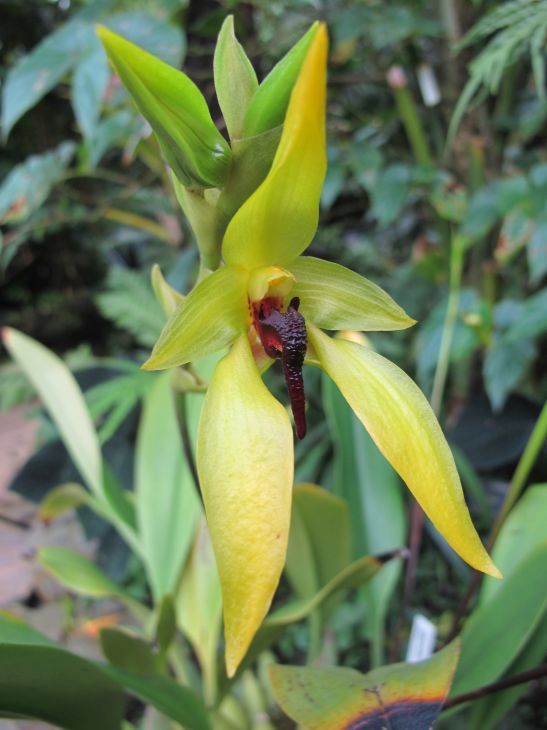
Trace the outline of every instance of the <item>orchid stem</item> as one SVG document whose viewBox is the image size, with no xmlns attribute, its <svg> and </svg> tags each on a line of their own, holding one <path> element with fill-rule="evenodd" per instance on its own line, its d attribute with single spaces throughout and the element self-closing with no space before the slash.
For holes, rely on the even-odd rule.
<svg viewBox="0 0 547 730">
<path fill-rule="evenodd" d="M 462 237 L 456 234 L 452 236 L 450 262 L 450 273 L 449 294 L 440 347 L 434 379 L 430 402 L 433 410 L 437 416 L 439 416 L 448 373 L 450 358 L 450 353 L 453 342 L 459 307 L 463 269 L 464 247 Z"/>
</svg>

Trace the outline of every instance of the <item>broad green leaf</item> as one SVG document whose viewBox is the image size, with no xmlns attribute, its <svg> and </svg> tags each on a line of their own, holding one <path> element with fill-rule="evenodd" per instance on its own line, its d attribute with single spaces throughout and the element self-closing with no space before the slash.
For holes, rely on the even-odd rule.
<svg viewBox="0 0 547 730">
<path fill-rule="evenodd" d="M 310 47 L 316 36 L 319 27 L 319 23 L 314 23 L 300 40 L 272 70 L 260 85 L 253 97 L 245 118 L 244 131 L 244 136 L 253 137 L 283 124 L 290 96 Z"/>
<path fill-rule="evenodd" d="M 307 256 L 296 259 L 289 267 L 297 280 L 291 295 L 301 298 L 300 310 L 305 318 L 321 328 L 332 330 L 349 330 L 366 331 L 406 329 L 416 323 L 394 301 L 387 293 L 375 284 L 356 273 L 338 264 Z"/>
<path fill-rule="evenodd" d="M 535 359 L 537 351 L 532 339 L 520 339 L 514 342 L 506 336 L 495 334 L 491 345 L 486 352 L 483 364 L 483 373 L 485 388 L 493 410 L 498 411 L 503 407 L 508 396 L 521 380 Z"/>
<path fill-rule="evenodd" d="M 253 358 L 247 335 L 242 334 L 229 353 L 217 366 L 203 405 L 198 440 L 197 465 L 211 537 L 220 577 L 223 597 L 227 671 L 230 676 L 234 674 L 269 607 L 285 562 L 290 520 L 293 473 L 293 435 L 286 410 L 269 392 L 261 379 Z"/>
<path fill-rule="evenodd" d="M 146 703 L 152 705 L 164 715 L 181 724 L 187 730 L 211 730 L 207 711 L 201 700 L 197 697 L 193 691 L 169 678 L 157 675 L 140 675 L 114 667 L 104 667 L 104 672 L 121 684 L 131 693 Z M 98 730 L 95 725 L 94 730 Z"/>
<path fill-rule="evenodd" d="M 500 720 L 506 716 L 509 710 L 529 689 L 529 684 L 525 683 L 491 695 L 473 702 L 469 726 L 470 730 L 492 730 L 497 727 Z M 544 661 L 547 654 L 547 611 L 525 646 L 506 671 L 504 676 L 511 677 L 535 668 Z"/>
<path fill-rule="evenodd" d="M 320 25 L 315 34 L 291 95 L 280 141 L 270 170 L 266 178 L 230 221 L 224 236 L 222 254 L 227 263 L 249 269 L 271 265 L 285 265 L 298 256 L 310 243 L 317 229 L 320 195 L 326 169 L 325 124 L 326 69 L 328 40 L 325 25 Z"/>
<path fill-rule="evenodd" d="M 3 87 L 2 98 L 2 134 L 5 141 L 16 122 L 31 108 L 62 80 L 93 41 L 93 30 L 91 25 L 74 20 L 65 24 L 48 36 L 29 53 L 21 57 L 7 73 Z"/>
<path fill-rule="evenodd" d="M 492 552 L 492 557 L 506 578 L 513 574 L 518 568 L 521 562 L 530 552 L 547 539 L 547 483 L 529 487 L 512 510 L 503 525 Z M 479 605 L 483 606 L 493 599 L 502 587 L 503 583 L 487 576 L 483 581 L 479 598 Z"/>
<path fill-rule="evenodd" d="M 474 567 L 487 573 L 499 576 L 499 572 L 487 554 L 473 525 L 465 503 L 460 481 L 451 452 L 433 412 L 423 394 L 406 374 L 392 363 L 369 349 L 348 341 L 332 340 L 312 325 L 309 325 L 309 336 L 323 369 L 334 381 L 383 454 L 405 482 L 435 526 L 456 552 Z"/>
<path fill-rule="evenodd" d="M 314 594 L 350 563 L 351 557 L 351 530 L 347 505 L 342 499 L 313 484 L 302 484 L 296 486 L 293 492 L 293 508 L 287 558 L 285 569 L 294 591 L 300 597 L 306 597 Z"/>
<path fill-rule="evenodd" d="M 40 720 L 68 730 L 119 730 L 125 710 L 125 696 L 120 683 L 110 677 L 97 665 L 61 648 L 18 620 L 4 615 L 0 615 L 0 716 L 20 719 L 29 718 Z"/>
<path fill-rule="evenodd" d="M 519 316 L 507 332 L 507 338 L 512 341 L 516 341 L 522 338 L 531 337 L 535 338 L 544 334 L 547 330 L 547 319 L 544 314 L 547 308 L 547 288 L 543 288 L 542 290 L 530 297 L 525 301 Z"/>
<path fill-rule="evenodd" d="M 171 594 L 175 592 L 182 568 L 192 541 L 199 512 L 199 500 L 193 480 L 184 452 L 169 374 L 164 374 L 158 378 L 145 400 L 138 433 L 135 460 L 135 499 L 139 534 L 141 539 L 144 559 L 149 579 L 156 602 L 165 594 Z"/>
<path fill-rule="evenodd" d="M 148 615 L 148 610 L 130 596 L 119 586 L 104 574 L 96 565 L 83 555 L 67 548 L 51 546 L 39 548 L 37 556 L 38 562 L 62 584 L 70 590 L 82 595 L 97 598 L 114 597 L 121 601 L 140 621 Z"/>
<path fill-rule="evenodd" d="M 103 98 L 107 88 L 110 75 L 105 55 L 98 39 L 94 36 L 93 48 L 80 61 L 76 67 L 72 84 L 72 104 L 77 121 L 84 137 L 88 141 L 93 138 L 100 115 Z"/>
<path fill-rule="evenodd" d="M 333 491 L 348 502 L 352 528 L 354 557 L 382 553 L 405 545 L 407 516 L 399 477 L 378 449 L 335 385 L 327 376 L 323 375 L 323 403 L 334 446 L 333 473 Z M 392 561 L 362 589 L 362 598 L 367 608 L 364 619 L 367 633 L 371 641 L 373 666 L 383 664 L 384 622 L 390 599 L 402 567 L 399 561 Z"/>
<path fill-rule="evenodd" d="M 103 654 L 111 665 L 119 669 L 142 675 L 150 675 L 155 673 L 155 660 L 149 644 L 141 637 L 125 628 L 117 627 L 106 627 L 100 631 L 100 643 Z"/>
<path fill-rule="evenodd" d="M 380 226 L 386 226 L 396 218 L 407 201 L 410 192 L 411 176 L 409 166 L 402 164 L 394 164 L 385 168 L 377 177 L 370 189 L 372 204 L 371 214 L 377 219 Z"/>
<path fill-rule="evenodd" d="M 214 69 L 215 87 L 220 107 L 231 139 L 240 138 L 243 134 L 243 125 L 249 104 L 258 87 L 258 83 L 255 72 L 244 50 L 235 35 L 233 15 L 228 15 L 221 28 L 217 41 L 214 57 Z"/>
<path fill-rule="evenodd" d="M 349 514 L 346 502 L 314 484 L 301 484 L 294 488 L 291 523 L 285 571 L 295 594 L 301 598 L 312 596 L 351 562 L 351 530 Z M 308 662 L 319 653 L 324 625 L 335 605 L 330 600 L 321 610 L 314 612 L 311 618 L 308 652 Z"/>
<path fill-rule="evenodd" d="M 232 267 L 220 268 L 197 285 L 177 308 L 165 326 L 149 360 L 142 366 L 148 370 L 162 369 L 178 366 L 212 353 L 225 347 L 250 325 L 247 298 L 247 274 Z"/>
<path fill-rule="evenodd" d="M 91 494 L 80 485 L 76 483 L 67 483 L 60 485 L 49 491 L 45 498 L 41 502 L 39 510 L 39 516 L 41 520 L 48 521 L 54 519 L 71 509 L 73 509 L 92 501 Z"/>
<path fill-rule="evenodd" d="M 415 664 L 397 664 L 380 668 L 364 675 L 352 669 L 339 667 L 329 668 L 296 667 L 273 665 L 270 670 L 270 678 L 274 696 L 287 715 L 309 730 L 350 730 L 360 728 L 379 730 L 388 727 L 392 730 L 429 730 L 440 712 L 449 690 L 458 659 L 459 645 L 454 642 L 428 660 Z"/>
<path fill-rule="evenodd" d="M 517 657 L 543 618 L 547 609 L 547 572 L 545 568 L 547 557 L 547 541 L 533 550 L 503 582 L 500 588 L 492 598 L 478 607 L 465 624 L 461 636 L 462 652 L 452 691 L 453 696 L 467 692 L 497 680 Z"/>
<path fill-rule="evenodd" d="M 170 286 L 164 277 L 158 264 L 154 264 L 151 270 L 151 282 L 154 293 L 163 310 L 166 317 L 169 318 L 184 299 L 183 295 Z"/>
<path fill-rule="evenodd" d="M 12 169 L 4 180 L 0 188 L 0 223 L 5 224 L 19 223 L 27 219 L 40 208 L 47 198 L 51 190 L 61 179 L 74 154 L 75 146 L 70 142 L 64 142 L 54 150 L 40 155 L 34 155 Z"/>
<path fill-rule="evenodd" d="M 222 600 L 220 584 L 216 563 L 205 518 L 201 518 L 195 538 L 190 557 L 185 567 L 176 599 L 177 622 L 194 649 L 204 675 L 205 687 L 216 675 L 216 660 L 222 620 Z"/>
<path fill-rule="evenodd" d="M 3 328 L 3 341 L 10 355 L 15 359 L 35 388 L 56 425 L 63 441 L 72 459 L 89 488 L 98 496 L 103 496 L 102 458 L 96 433 L 81 391 L 72 374 L 60 358 L 35 340 L 14 329 Z"/>
<path fill-rule="evenodd" d="M 230 151 L 222 136 L 215 127 L 204 99 L 198 88 L 186 75 L 158 59 L 122 37 L 101 26 L 96 30 L 112 64 L 140 111 L 150 124 L 155 133 L 168 163 L 181 183 L 194 187 L 217 187 L 222 183 L 228 171 Z"/>
</svg>

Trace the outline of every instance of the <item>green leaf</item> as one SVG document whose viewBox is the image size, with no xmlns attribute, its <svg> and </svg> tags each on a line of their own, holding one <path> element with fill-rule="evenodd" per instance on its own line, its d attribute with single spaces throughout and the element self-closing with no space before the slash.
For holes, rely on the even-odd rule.
<svg viewBox="0 0 547 730">
<path fill-rule="evenodd" d="M 380 226 L 385 226 L 394 221 L 405 204 L 409 194 L 411 178 L 408 166 L 401 164 L 392 164 L 379 173 L 370 192 L 372 199 L 372 207 L 371 214 L 377 219 Z"/>
<path fill-rule="evenodd" d="M 118 681 L 110 677 L 98 666 L 59 647 L 16 618 L 2 614 L 0 618 L 0 716 L 16 718 L 33 718 L 70 730 L 119 730 L 125 711 L 125 698 L 123 690 Z"/>
<path fill-rule="evenodd" d="M 297 596 L 304 598 L 314 594 L 348 565 L 351 559 L 351 529 L 347 504 L 340 498 L 315 485 L 302 483 L 294 488 L 290 536 L 285 571 Z"/>
<path fill-rule="evenodd" d="M 387 727 L 394 730 L 429 730 L 440 712 L 449 690 L 458 659 L 459 647 L 458 642 L 454 642 L 428 660 L 415 664 L 397 664 L 380 668 L 364 675 L 352 669 L 339 667 L 325 668 L 296 667 L 273 665 L 270 670 L 271 686 L 276 699 L 286 714 L 309 730 L 334 730 L 340 728 L 366 728 L 372 730 L 381 730 Z"/>
<path fill-rule="evenodd" d="M 93 138 L 100 115 L 103 98 L 107 88 L 110 75 L 105 55 L 98 39 L 94 38 L 93 49 L 85 56 L 80 61 L 76 67 L 72 84 L 72 103 L 77 121 L 84 137 L 88 141 Z"/>
<path fill-rule="evenodd" d="M 151 675 L 155 673 L 155 658 L 148 643 L 139 636 L 125 628 L 115 627 L 106 627 L 100 631 L 100 643 L 103 654 L 110 664 L 114 667 L 141 675 Z"/>
<path fill-rule="evenodd" d="M 512 326 L 508 330 L 506 335 L 508 340 L 515 341 L 525 338 L 535 338 L 544 334 L 547 330 L 547 318 L 544 313 L 547 311 L 547 287 L 535 294 L 526 300 L 518 317 Z"/>
<path fill-rule="evenodd" d="M 405 329 L 416 323 L 410 318 L 383 289 L 356 273 L 338 264 L 307 256 L 301 256 L 288 266 L 296 279 L 296 283 L 291 294 L 301 298 L 300 310 L 304 317 L 323 329 L 368 331 Z"/>
<path fill-rule="evenodd" d="M 3 341 L 10 354 L 17 362 L 34 386 L 55 423 L 62 439 L 72 459 L 89 488 L 99 497 L 104 494 L 102 467 L 102 458 L 96 433 L 81 391 L 72 374 L 60 358 L 35 340 L 14 329 L 3 328 Z"/>
<path fill-rule="evenodd" d="M 202 516 L 195 538 L 190 557 L 184 569 L 176 599 L 177 623 L 191 644 L 197 656 L 204 675 L 208 680 L 216 670 L 216 657 L 221 626 L 222 612 L 222 600 L 220 584 L 216 563 L 205 518 Z"/>
<path fill-rule="evenodd" d="M 184 726 L 188 730 L 211 730 L 207 711 L 201 700 L 188 688 L 177 683 L 171 679 L 157 675 L 150 675 L 144 676 L 113 667 L 105 667 L 103 671 L 124 686 L 131 693 L 146 703 L 150 704 L 168 717 Z M 95 725 L 94 730 L 98 730 Z"/>
<path fill-rule="evenodd" d="M 112 266 L 108 275 L 106 290 L 97 296 L 96 301 L 103 316 L 112 321 L 121 329 L 129 332 L 134 336 L 138 343 L 146 347 L 151 347 L 156 340 L 164 324 L 165 320 L 162 310 L 153 293 L 148 277 L 137 271 L 123 268 L 119 266 Z"/>
<path fill-rule="evenodd" d="M 56 184 L 61 181 L 62 177 L 74 154 L 75 146 L 72 142 L 63 142 L 55 150 L 39 155 L 34 155 L 12 169 L 7 176 L 0 187 L 0 223 L 11 224 L 23 222 L 41 207 Z"/>
<path fill-rule="evenodd" d="M 239 333 L 244 331 L 249 318 L 246 287 L 247 283 L 247 274 L 232 267 L 226 267 L 218 270 L 200 282 L 190 293 L 178 307 L 165 326 L 150 358 L 143 367 L 148 370 L 163 369 L 187 363 L 197 358 L 216 352 L 234 341 Z"/>
<path fill-rule="evenodd" d="M 91 498 L 90 493 L 77 483 L 66 483 L 58 486 L 48 492 L 45 498 L 41 502 L 39 510 L 39 516 L 41 520 L 48 521 L 56 518 L 68 511 L 87 503 Z"/>
<path fill-rule="evenodd" d="M 233 15 L 228 15 L 221 28 L 218 38 L 214 56 L 214 70 L 215 86 L 218 100 L 231 139 L 242 137 L 245 116 L 250 102 L 258 87 L 258 83 L 255 72 L 244 50 L 235 35 Z"/>
<path fill-rule="evenodd" d="M 2 134 L 5 141 L 12 128 L 21 117 L 61 81 L 79 60 L 93 42 L 93 30 L 91 25 L 74 20 L 65 24 L 46 38 L 28 54 L 21 57 L 8 72 L 3 86 L 2 99 Z"/>
<path fill-rule="evenodd" d="M 96 598 L 115 597 L 127 606 L 140 621 L 148 615 L 148 610 L 132 598 L 119 586 L 104 574 L 97 566 L 84 556 L 72 550 L 61 547 L 43 547 L 38 550 L 37 561 L 62 584 L 70 590 L 82 595 Z"/>
<path fill-rule="evenodd" d="M 529 684 L 525 683 L 491 695 L 473 702 L 469 728 L 473 730 L 492 730 L 497 727 L 500 720 L 505 717 L 510 709 L 529 689 Z M 547 612 L 516 659 L 505 672 L 505 676 L 512 677 L 536 667 L 545 660 L 547 653 Z"/>
<path fill-rule="evenodd" d="M 512 340 L 507 336 L 495 336 L 491 347 L 487 350 L 483 365 L 483 375 L 487 394 L 494 411 L 500 410 L 505 403 L 508 396 L 521 380 L 534 360 L 537 352 L 532 340 L 526 339 Z"/>
<path fill-rule="evenodd" d="M 300 71 L 302 65 L 319 26 L 316 21 L 288 53 L 276 65 L 260 85 L 252 99 L 245 117 L 244 130 L 244 137 L 252 137 L 274 128 L 282 124 L 284 119 L 292 90 Z"/>
<path fill-rule="evenodd" d="M 164 653 L 168 650 L 176 635 L 176 608 L 172 594 L 167 594 L 163 596 L 156 609 L 155 622 L 155 641 L 158 645 L 160 653 Z"/>
<path fill-rule="evenodd" d="M 112 64 L 140 111 L 150 124 L 157 136 L 159 143 L 168 163 L 181 183 L 193 187 L 216 187 L 222 184 L 227 174 L 230 158 L 230 149 L 212 121 L 206 102 L 198 88 L 186 75 L 158 59 L 127 40 L 103 27 L 99 27 L 97 31 Z"/>
<path fill-rule="evenodd" d="M 333 481 L 333 491 L 348 502 L 354 541 L 353 557 L 381 553 L 406 545 L 406 512 L 400 481 L 394 470 L 380 452 L 333 382 L 323 374 L 322 383 L 323 403 L 334 446 Z M 399 561 L 392 561 L 361 590 L 367 607 L 365 622 L 367 633 L 372 643 L 372 660 L 374 665 L 380 665 L 383 660 L 384 622 L 389 603 L 399 575 L 401 566 Z"/>
<path fill-rule="evenodd" d="M 535 230 L 527 244 L 527 257 L 530 274 L 530 283 L 536 286 L 547 273 L 547 216 L 543 216 L 536 224 Z"/>
<path fill-rule="evenodd" d="M 506 579 L 512 575 L 526 557 L 543 542 L 547 541 L 547 484 L 538 484 L 528 488 L 511 511 L 503 525 L 493 550 L 493 558 Z M 483 606 L 492 600 L 498 593 L 504 583 L 486 576 L 481 588 L 478 605 Z"/>
<path fill-rule="evenodd" d="M 544 542 L 529 554 L 503 582 L 496 594 L 487 602 L 480 605 L 472 614 L 464 626 L 461 636 L 462 652 L 451 694 L 455 696 L 475 689 L 498 679 L 516 658 L 545 614 L 547 607 L 547 573 L 545 569 L 547 557 L 547 543 Z"/>
<path fill-rule="evenodd" d="M 136 486 L 135 492 L 138 529 L 142 542 L 144 560 L 155 600 L 159 601 L 164 594 L 175 592 L 182 568 L 192 541 L 199 512 L 199 501 L 192 475 L 187 463 L 181 438 L 169 374 L 157 378 L 150 392 L 145 399 L 138 435 L 135 462 Z"/>
<path fill-rule="evenodd" d="M 290 531 L 285 571 L 294 592 L 300 599 L 312 596 L 317 592 L 349 564 L 351 559 L 351 530 L 349 514 L 346 502 L 314 484 L 301 484 L 294 488 Z M 332 599 L 311 615 L 310 638 L 308 650 L 308 662 L 319 653 L 324 625 L 335 605 Z"/>
</svg>

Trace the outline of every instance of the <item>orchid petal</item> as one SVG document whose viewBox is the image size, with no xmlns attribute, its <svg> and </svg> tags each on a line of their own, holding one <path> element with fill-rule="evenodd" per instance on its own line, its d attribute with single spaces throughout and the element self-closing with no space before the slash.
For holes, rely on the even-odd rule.
<svg viewBox="0 0 547 730">
<path fill-rule="evenodd" d="M 291 295 L 300 297 L 300 310 L 304 317 L 320 328 L 335 330 L 384 331 L 406 329 L 415 323 L 384 290 L 372 282 L 356 273 L 338 264 L 311 257 L 299 257 L 289 267 L 296 280 Z"/>
<path fill-rule="evenodd" d="M 231 267 L 227 267 L 218 270 L 205 279 L 182 301 L 166 324 L 155 346 L 149 359 L 142 367 L 146 370 L 158 370 L 178 366 L 221 349 L 235 340 L 237 336 L 248 328 L 250 321 L 247 298 L 247 273 Z"/>
<path fill-rule="evenodd" d="M 405 482 L 433 524 L 457 553 L 473 567 L 495 577 L 502 577 L 482 544 L 472 522 L 465 502 L 461 485 L 451 452 L 435 416 L 424 395 L 409 377 L 395 365 L 371 350 L 349 341 L 333 340 L 310 324 L 309 335 L 322 367 L 334 381 L 383 454 Z"/>
<path fill-rule="evenodd" d="M 267 612 L 284 565 L 289 531 L 293 474 L 293 436 L 287 412 L 265 387 L 256 368 L 247 337 L 243 334 L 216 368 L 204 402 L 198 437 L 197 467 L 223 592 L 227 672 L 230 677 L 234 674 Z"/>
<path fill-rule="evenodd" d="M 276 264 L 281 266 L 297 257 L 310 243 L 317 227 L 320 195 L 326 169 L 325 126 L 326 64 L 328 41 L 325 25 L 319 25 L 291 95 L 280 142 L 267 177 L 233 217 L 224 235 L 223 254 L 226 263 L 252 268 Z"/>
</svg>

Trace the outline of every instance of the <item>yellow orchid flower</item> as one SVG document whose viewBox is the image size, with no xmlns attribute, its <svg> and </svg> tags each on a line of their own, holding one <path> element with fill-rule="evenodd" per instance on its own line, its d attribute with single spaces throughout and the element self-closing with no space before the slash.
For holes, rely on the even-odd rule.
<svg viewBox="0 0 547 730">
<path fill-rule="evenodd" d="M 427 400 L 407 375 L 389 361 L 360 344 L 328 338 L 321 330 L 398 330 L 415 323 L 382 289 L 340 265 L 301 255 L 311 241 L 317 227 L 320 194 L 326 168 L 325 139 L 325 108 L 327 31 L 320 25 L 307 53 L 291 95 L 278 148 L 267 177 L 230 220 L 222 244 L 223 266 L 200 282 L 173 313 L 144 368 L 159 369 L 181 365 L 225 347 L 231 348 L 216 368 L 205 399 L 198 438 L 197 467 L 223 591 L 227 672 L 232 677 L 268 610 L 285 561 L 290 518 L 293 471 L 293 435 L 287 411 L 264 386 L 260 371 L 265 363 L 281 358 L 298 437 L 305 435 L 304 393 L 301 369 L 305 358 L 329 374 L 388 460 L 392 463 L 438 530 L 469 565 L 492 575 L 499 575 L 473 527 L 451 452 Z"/>
</svg>

